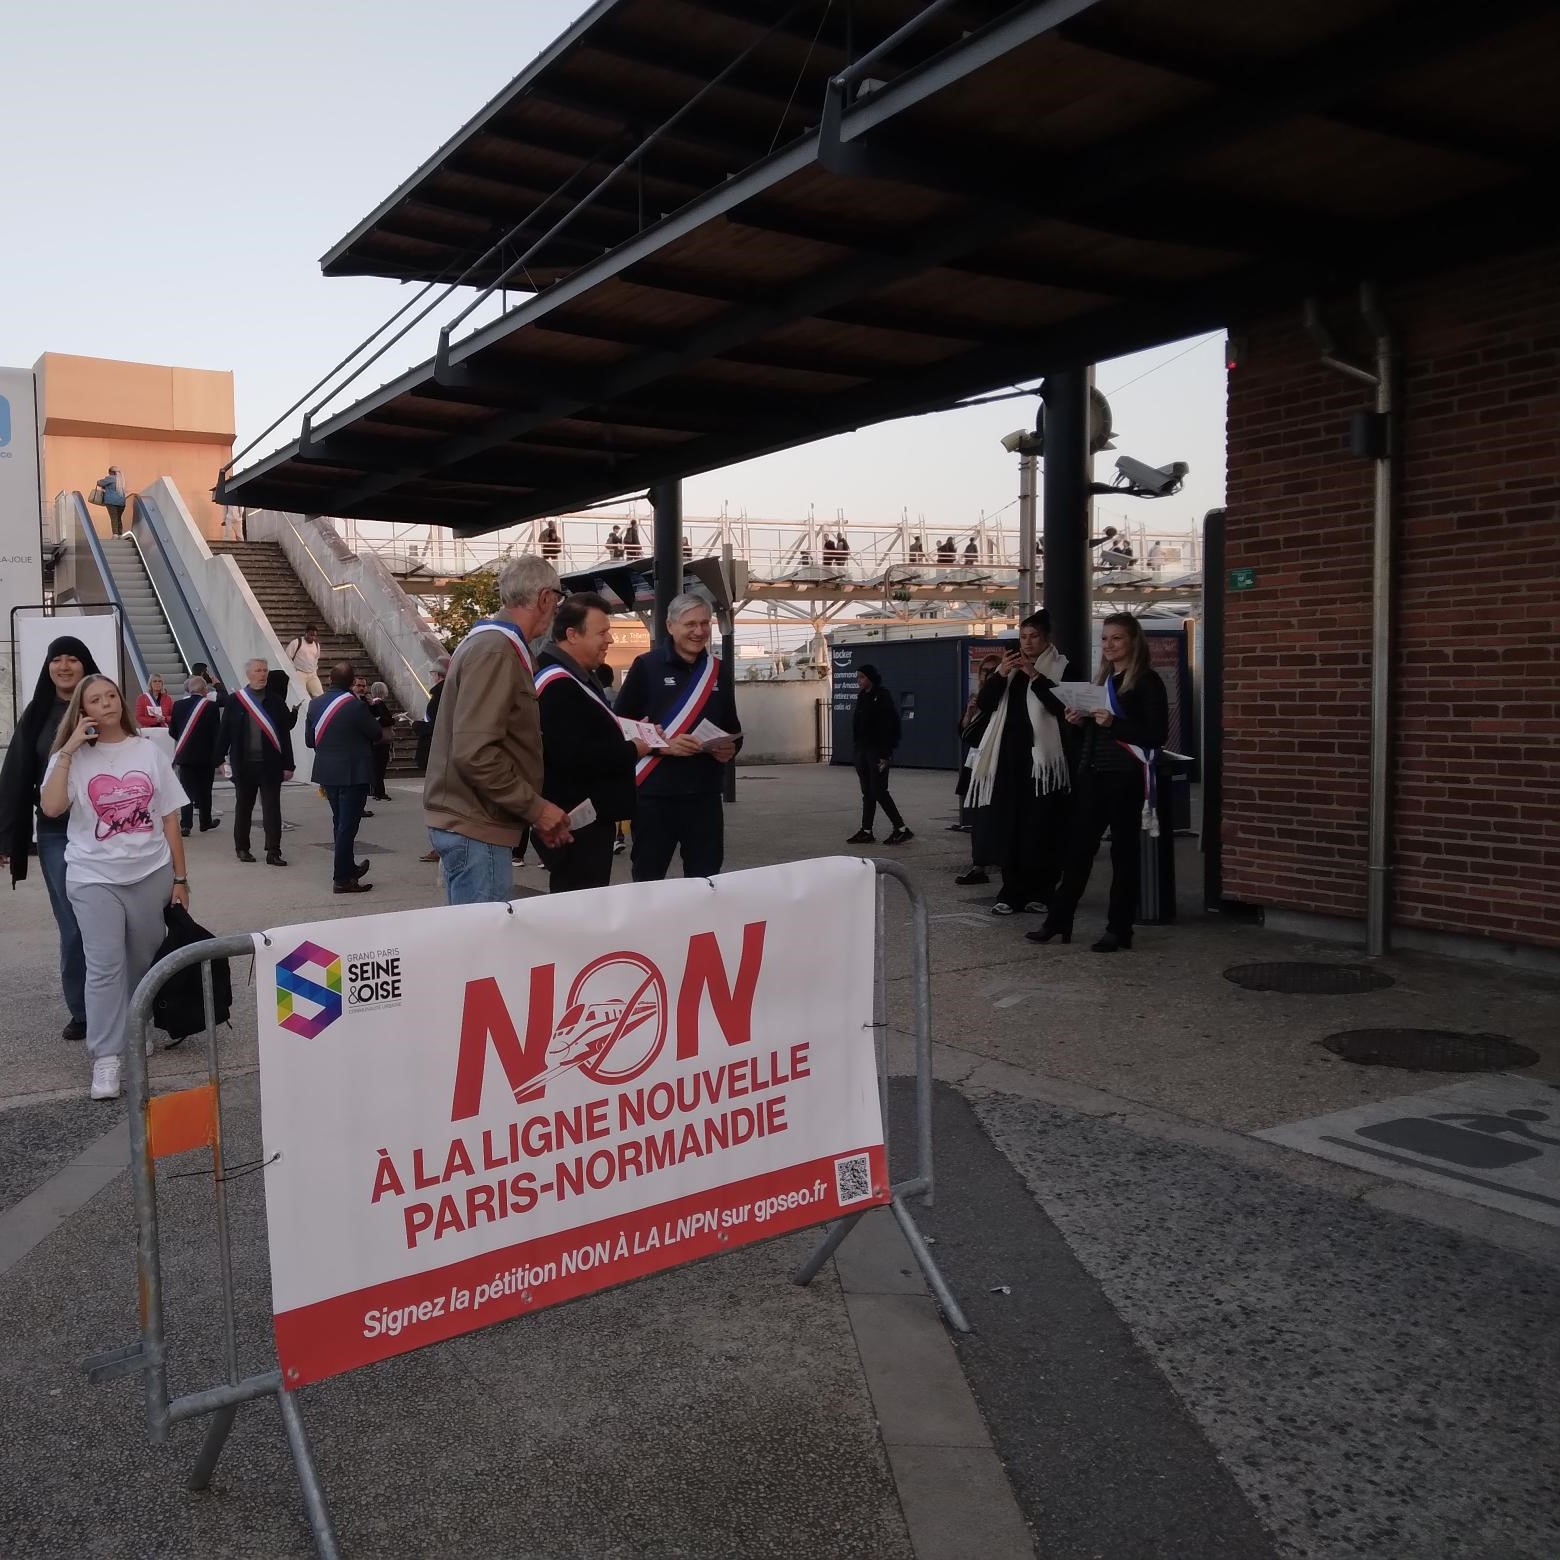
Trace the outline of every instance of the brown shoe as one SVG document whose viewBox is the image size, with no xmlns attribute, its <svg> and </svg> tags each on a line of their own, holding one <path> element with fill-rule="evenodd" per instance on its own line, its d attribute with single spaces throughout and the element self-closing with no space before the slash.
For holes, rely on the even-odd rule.
<svg viewBox="0 0 1560 1560">
<path fill-rule="evenodd" d="M 420 862 L 427 863 L 435 863 L 439 861 L 439 853 L 435 850 L 429 850 L 418 858 Z"/>
<path fill-rule="evenodd" d="M 337 882 L 333 884 L 333 892 L 339 894 L 356 894 L 370 891 L 373 885 L 357 880 L 346 882 Z"/>
</svg>

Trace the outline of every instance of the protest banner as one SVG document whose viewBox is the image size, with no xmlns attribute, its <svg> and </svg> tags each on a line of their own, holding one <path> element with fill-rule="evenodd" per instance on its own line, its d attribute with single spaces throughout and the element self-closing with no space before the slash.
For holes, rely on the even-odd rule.
<svg viewBox="0 0 1560 1560">
<path fill-rule="evenodd" d="M 890 1201 L 873 1041 L 874 865 L 835 857 L 703 879 L 633 885 L 500 905 L 453 907 L 312 923 L 255 937 L 267 1213 L 277 1353 L 289 1388 L 757 1240 Z"/>
</svg>

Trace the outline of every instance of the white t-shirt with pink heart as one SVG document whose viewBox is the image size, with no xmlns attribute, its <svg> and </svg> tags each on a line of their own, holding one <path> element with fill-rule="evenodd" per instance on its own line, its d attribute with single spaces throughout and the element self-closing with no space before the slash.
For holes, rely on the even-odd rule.
<svg viewBox="0 0 1560 1560">
<path fill-rule="evenodd" d="M 66 849 L 67 881 L 76 884 L 128 884 L 140 881 L 172 860 L 162 820 L 189 802 L 165 752 L 149 738 L 137 736 L 111 743 L 84 745 L 71 757 L 68 776 L 69 810 Z M 57 753 L 51 757 L 45 780 L 61 759 Z"/>
</svg>

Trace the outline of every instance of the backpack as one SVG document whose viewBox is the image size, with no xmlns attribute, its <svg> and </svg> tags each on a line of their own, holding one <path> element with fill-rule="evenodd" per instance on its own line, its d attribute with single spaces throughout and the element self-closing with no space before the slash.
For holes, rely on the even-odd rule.
<svg viewBox="0 0 1560 1560">
<path fill-rule="evenodd" d="M 200 965 L 196 964 L 180 971 L 164 982 L 153 1001 L 153 1021 L 174 1043 L 205 1028 Z M 213 934 L 197 923 L 184 907 L 170 903 L 163 911 L 168 933 L 156 953 L 154 963 L 180 948 L 212 938 Z M 232 990 L 228 959 L 220 958 L 211 961 L 212 977 L 213 1021 L 217 1024 L 227 1022 L 231 1010 Z"/>
</svg>

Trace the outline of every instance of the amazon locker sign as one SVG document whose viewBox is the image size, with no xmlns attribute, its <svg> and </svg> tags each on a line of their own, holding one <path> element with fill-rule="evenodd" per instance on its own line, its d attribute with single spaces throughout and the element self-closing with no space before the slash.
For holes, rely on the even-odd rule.
<svg viewBox="0 0 1560 1560">
<path fill-rule="evenodd" d="M 874 871 L 869 863 L 837 857 L 699 880 L 632 885 L 566 896 L 336 920 L 271 931 L 255 938 L 265 1173 L 276 1338 L 281 1366 L 293 1386 L 889 1199 L 872 1034 Z"/>
</svg>

